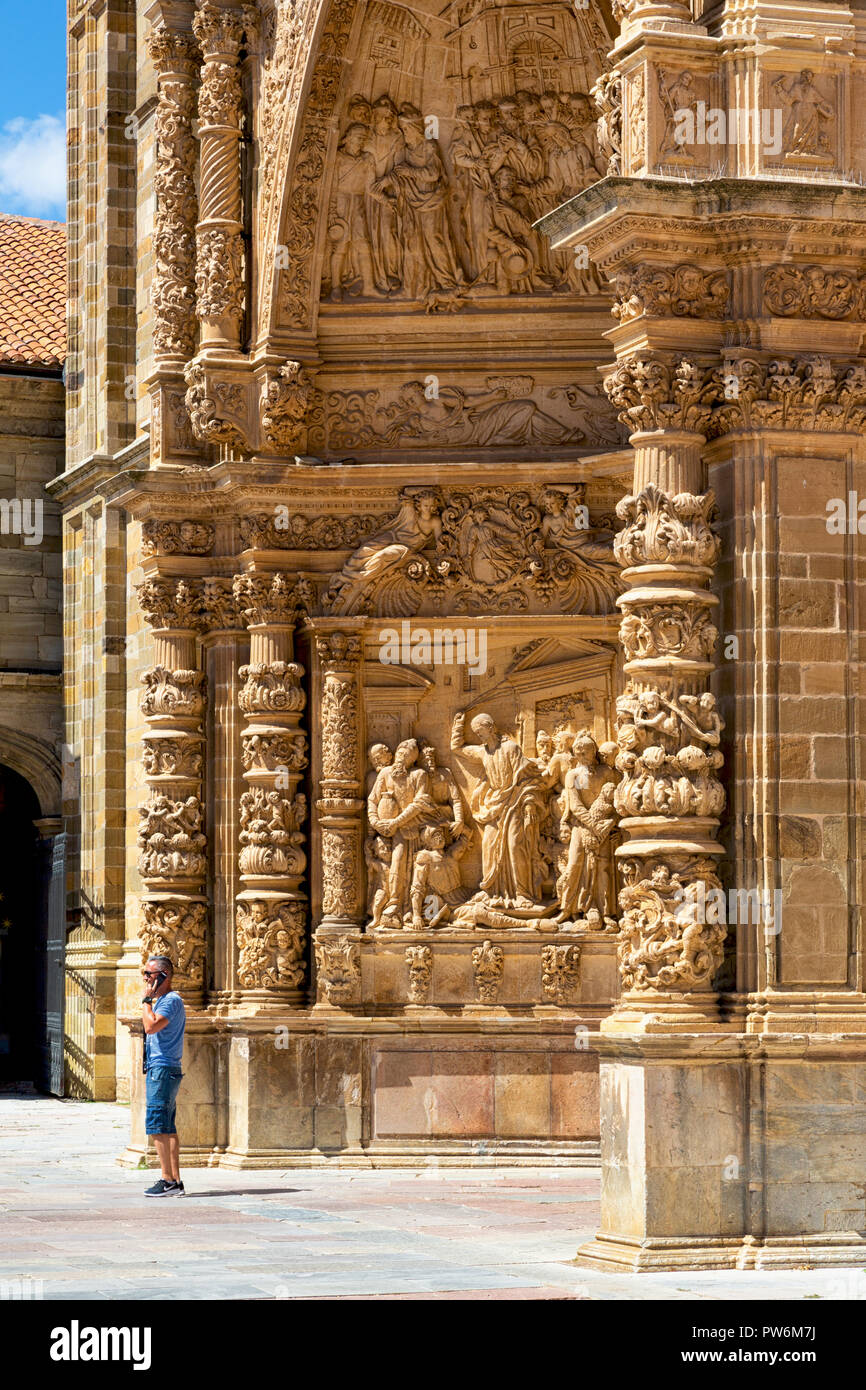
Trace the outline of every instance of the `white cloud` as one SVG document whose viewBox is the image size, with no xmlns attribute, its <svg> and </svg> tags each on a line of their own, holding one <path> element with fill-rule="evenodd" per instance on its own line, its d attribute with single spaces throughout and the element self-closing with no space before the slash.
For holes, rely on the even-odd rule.
<svg viewBox="0 0 866 1390">
<path fill-rule="evenodd" d="M 66 134 L 64 121 L 56 116 L 41 115 L 34 119 L 20 117 L 7 122 L 0 130 L 0 210 L 38 216 L 52 215 L 61 218 L 65 216 L 66 176 Z"/>
</svg>

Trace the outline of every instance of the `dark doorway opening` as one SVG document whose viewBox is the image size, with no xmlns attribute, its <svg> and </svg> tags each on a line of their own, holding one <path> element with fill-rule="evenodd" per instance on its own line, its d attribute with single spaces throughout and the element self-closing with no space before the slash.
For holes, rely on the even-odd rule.
<svg viewBox="0 0 866 1390">
<path fill-rule="evenodd" d="M 39 1084 L 41 1072 L 40 1057 L 41 1027 L 45 1009 L 45 970 L 46 906 L 41 841 L 34 823 L 41 815 L 39 800 L 27 780 L 7 766 L 0 764 L 0 1086 Z"/>
</svg>

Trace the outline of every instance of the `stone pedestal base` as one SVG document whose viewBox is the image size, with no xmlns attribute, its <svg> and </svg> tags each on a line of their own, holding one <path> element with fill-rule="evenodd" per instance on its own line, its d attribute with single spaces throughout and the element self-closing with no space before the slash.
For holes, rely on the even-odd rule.
<svg viewBox="0 0 866 1390">
<path fill-rule="evenodd" d="M 432 1008 L 374 1018 L 337 1010 L 286 1011 L 281 1019 L 197 1016 L 195 1030 L 189 1025 L 178 1111 L 182 1166 L 215 1166 L 244 1169 L 331 1165 L 351 1167 L 451 1166 L 598 1165 L 598 1062 L 592 1047 L 598 1021 L 588 1014 L 550 1008 L 514 1019 L 500 1009 L 453 1012 Z M 136 1167 L 149 1152 L 144 1133 L 144 1087 L 140 1069 L 132 1086 L 132 1139 L 120 1162 Z M 139 1069 L 141 1037 L 135 1038 Z"/>
<path fill-rule="evenodd" d="M 763 1036 L 721 1032 L 671 1036 L 601 1036 L 602 1224 L 597 1237 L 579 1250 L 579 1259 L 594 1267 L 635 1272 L 686 1269 L 758 1269 L 856 1265 L 866 1261 L 866 1191 L 863 1172 L 866 1149 L 866 1039 L 861 1035 L 794 1034 Z"/>
</svg>

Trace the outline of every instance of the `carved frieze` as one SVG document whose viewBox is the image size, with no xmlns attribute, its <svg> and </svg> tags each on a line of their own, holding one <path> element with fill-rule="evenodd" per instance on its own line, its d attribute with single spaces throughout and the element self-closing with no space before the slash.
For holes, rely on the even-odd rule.
<svg viewBox="0 0 866 1390">
<path fill-rule="evenodd" d="M 816 265 L 804 266 L 785 264 L 772 267 L 764 272 L 763 287 L 763 301 L 765 309 L 775 316 L 825 319 L 835 321 L 855 320 L 862 321 L 866 315 L 866 277 L 859 273 L 831 269 Z"/>
<path fill-rule="evenodd" d="M 320 451 L 413 449 L 510 448 L 552 449 L 567 445 L 620 442 L 617 428 L 605 399 L 571 382 L 541 389 L 531 375 L 494 375 L 477 389 L 440 381 L 435 377 L 406 382 L 384 393 L 378 389 L 316 391 L 310 407 L 309 447 Z"/>
<path fill-rule="evenodd" d="M 449 491 L 413 486 L 402 489 L 400 510 L 390 523 L 363 543 L 333 579 L 324 606 L 334 613 L 376 612 L 397 616 L 430 612 L 578 611 L 600 613 L 612 611 L 620 584 L 612 550 L 612 536 L 585 525 L 576 491 L 568 486 L 521 490 L 493 487 Z"/>
<path fill-rule="evenodd" d="M 212 553 L 215 539 L 215 530 L 211 524 L 194 520 L 158 520 L 151 517 L 142 524 L 142 554 L 146 556 L 181 555 L 205 556 Z"/>
<path fill-rule="evenodd" d="M 670 269 L 655 266 L 625 267 L 617 271 L 615 283 L 617 298 L 611 312 L 624 324 L 642 313 L 649 315 L 716 319 L 724 317 L 730 296 L 729 275 L 720 271 L 705 272 L 695 265 L 683 264 Z"/>
<path fill-rule="evenodd" d="M 353 548 L 362 539 L 376 532 L 387 517 L 385 513 L 344 516 L 326 515 L 310 517 L 299 513 L 290 513 L 286 506 L 271 512 L 240 519 L 241 534 L 245 547 L 252 549 L 290 549 L 295 550 L 340 549 Z"/>
</svg>

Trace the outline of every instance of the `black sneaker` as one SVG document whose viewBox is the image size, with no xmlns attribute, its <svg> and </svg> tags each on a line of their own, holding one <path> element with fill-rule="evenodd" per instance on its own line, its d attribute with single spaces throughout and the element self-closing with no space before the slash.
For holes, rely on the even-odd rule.
<svg viewBox="0 0 866 1390">
<path fill-rule="evenodd" d="M 146 1190 L 144 1195 L 147 1197 L 164 1197 L 177 1195 L 177 1189 L 179 1185 L 170 1180 L 159 1179 L 152 1187 Z"/>
<path fill-rule="evenodd" d="M 179 1197 L 185 1195 L 184 1185 L 182 1181 L 172 1182 L 171 1191 L 165 1195 Z"/>
</svg>

